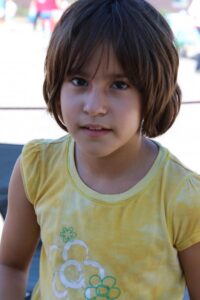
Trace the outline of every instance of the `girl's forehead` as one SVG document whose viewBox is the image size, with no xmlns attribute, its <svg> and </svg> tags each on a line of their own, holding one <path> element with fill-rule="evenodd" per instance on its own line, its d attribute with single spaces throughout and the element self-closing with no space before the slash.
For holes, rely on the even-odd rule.
<svg viewBox="0 0 200 300">
<path fill-rule="evenodd" d="M 106 77 L 107 74 L 118 75 L 124 76 L 124 72 L 122 68 L 112 47 L 105 46 L 101 46 L 96 49 L 95 50 L 88 59 L 83 67 L 81 71 L 93 77 L 99 74 L 103 75 L 104 73 Z"/>
</svg>

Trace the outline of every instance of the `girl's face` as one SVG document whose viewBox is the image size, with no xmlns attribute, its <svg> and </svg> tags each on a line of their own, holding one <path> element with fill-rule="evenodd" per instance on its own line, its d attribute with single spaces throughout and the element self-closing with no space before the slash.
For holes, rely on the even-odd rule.
<svg viewBox="0 0 200 300">
<path fill-rule="evenodd" d="M 141 96 L 137 89 L 129 82 L 119 64 L 112 50 L 109 51 L 109 56 L 107 53 L 102 55 L 101 49 L 94 53 L 92 57 L 81 71 L 73 76 L 66 78 L 61 89 L 60 104 L 63 121 L 69 132 L 74 138 L 78 148 L 86 154 L 98 157 L 105 157 L 114 153 L 122 149 L 126 151 L 134 150 L 137 146 L 140 140 L 141 106 L 142 101 Z"/>
</svg>

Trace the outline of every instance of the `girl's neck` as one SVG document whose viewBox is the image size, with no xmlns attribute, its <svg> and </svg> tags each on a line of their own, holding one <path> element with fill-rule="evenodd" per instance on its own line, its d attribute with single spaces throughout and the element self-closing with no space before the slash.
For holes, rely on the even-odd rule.
<svg viewBox="0 0 200 300">
<path fill-rule="evenodd" d="M 96 158 L 89 156 L 83 152 L 81 152 L 75 145 L 75 160 L 78 173 L 80 177 L 87 186 L 98 192 L 105 194 L 115 194 L 124 192 L 136 184 L 144 177 L 151 167 L 157 156 L 158 152 L 158 148 L 155 143 L 143 137 L 142 136 L 135 148 L 129 151 L 121 149 L 115 153 L 109 156 L 101 158 Z"/>
</svg>

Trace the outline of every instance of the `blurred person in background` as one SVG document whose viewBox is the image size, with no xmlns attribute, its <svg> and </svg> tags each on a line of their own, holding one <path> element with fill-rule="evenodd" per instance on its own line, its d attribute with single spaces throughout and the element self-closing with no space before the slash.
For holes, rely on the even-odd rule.
<svg viewBox="0 0 200 300">
<path fill-rule="evenodd" d="M 52 32 L 53 29 L 55 24 L 54 19 L 54 13 L 58 10 L 58 6 L 56 0 L 32 0 L 31 5 L 30 3 L 29 18 L 33 23 L 34 30 L 35 28 L 36 30 L 38 23 L 39 19 L 41 22 L 43 32 L 44 31 L 48 31 Z"/>
</svg>

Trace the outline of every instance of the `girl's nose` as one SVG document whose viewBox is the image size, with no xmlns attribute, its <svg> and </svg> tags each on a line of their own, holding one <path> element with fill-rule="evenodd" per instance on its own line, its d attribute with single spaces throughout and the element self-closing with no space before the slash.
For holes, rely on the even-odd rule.
<svg viewBox="0 0 200 300">
<path fill-rule="evenodd" d="M 92 116 L 103 115 L 104 115 L 107 113 L 108 109 L 107 97 L 103 91 L 95 90 L 96 91 L 91 91 L 90 93 L 86 95 L 84 103 L 83 111 L 88 114 Z"/>
</svg>

